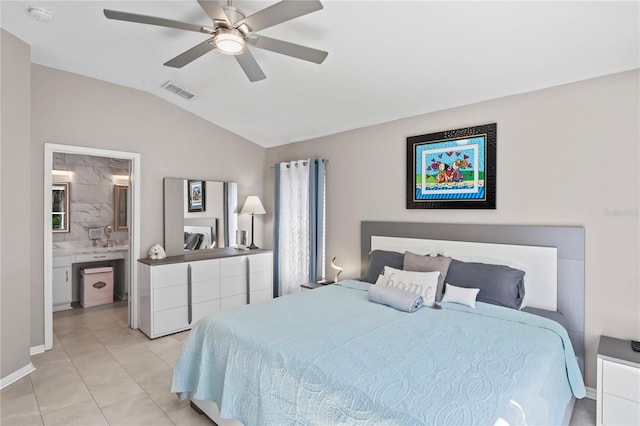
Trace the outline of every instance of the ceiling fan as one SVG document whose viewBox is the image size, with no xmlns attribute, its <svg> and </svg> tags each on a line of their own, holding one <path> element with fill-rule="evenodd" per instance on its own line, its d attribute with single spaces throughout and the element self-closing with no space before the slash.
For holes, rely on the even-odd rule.
<svg viewBox="0 0 640 426">
<path fill-rule="evenodd" d="M 107 18 L 112 19 L 153 25 L 203 33 L 212 36 L 199 44 L 168 61 L 163 65 L 176 68 L 181 68 L 208 52 L 216 49 L 224 54 L 233 55 L 251 82 L 262 80 L 266 77 L 247 45 L 319 64 L 323 62 L 329 52 L 323 51 L 276 39 L 256 35 L 255 32 L 322 9 L 322 3 L 317 0 L 283 0 L 248 16 L 231 4 L 231 0 L 227 0 L 227 5 L 223 6 L 215 0 L 196 0 L 212 21 L 213 26 L 203 26 L 163 18 L 105 9 L 104 13 Z"/>
</svg>

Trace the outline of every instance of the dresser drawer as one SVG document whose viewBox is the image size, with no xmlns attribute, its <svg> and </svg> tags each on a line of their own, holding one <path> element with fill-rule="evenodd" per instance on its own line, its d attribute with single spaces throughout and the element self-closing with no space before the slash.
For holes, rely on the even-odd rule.
<svg viewBox="0 0 640 426">
<path fill-rule="evenodd" d="M 246 296 L 247 288 L 246 276 L 236 276 L 234 277 L 228 277 L 221 281 L 221 298 L 243 294 L 245 294 Z"/>
<path fill-rule="evenodd" d="M 221 290 L 220 281 L 218 278 L 217 280 L 196 282 L 192 283 L 192 302 L 193 304 L 210 300 L 220 299 L 221 295 Z"/>
<path fill-rule="evenodd" d="M 118 259 L 124 259 L 126 256 L 126 252 L 102 252 L 100 253 L 93 253 L 79 254 L 75 255 L 75 263 L 93 262 L 98 261 Z"/>
<path fill-rule="evenodd" d="M 220 260 L 206 260 L 204 261 L 199 261 L 190 263 L 192 270 L 192 282 L 196 282 L 209 281 L 219 280 L 220 276 Z"/>
<path fill-rule="evenodd" d="M 221 310 L 224 311 L 234 309 L 246 305 L 246 294 L 241 294 L 243 295 L 239 295 L 228 297 L 223 298 L 220 300 L 221 304 Z"/>
<path fill-rule="evenodd" d="M 179 331 L 189 328 L 188 319 L 188 308 L 185 306 L 176 308 L 153 313 L 154 322 L 153 323 L 153 332 L 154 336 L 157 336 Z"/>
<path fill-rule="evenodd" d="M 71 267 L 73 262 L 73 256 L 53 256 L 52 259 L 52 264 L 53 268 L 66 267 Z"/>
<path fill-rule="evenodd" d="M 603 392 L 609 394 L 624 398 L 631 401 L 640 402 L 640 369 L 617 363 L 610 362 L 603 359 L 603 379 L 602 377 Z"/>
<path fill-rule="evenodd" d="M 221 308 L 221 303 L 219 299 L 193 304 L 192 311 L 192 326 L 198 321 L 203 318 L 212 314 L 220 312 Z"/>
<path fill-rule="evenodd" d="M 602 423 L 603 425 L 612 426 L 618 425 L 622 426 L 633 425 L 640 425 L 640 403 L 605 393 L 603 394 L 602 407 L 603 414 Z"/>
<path fill-rule="evenodd" d="M 222 278 L 242 275 L 246 275 L 246 256 L 238 256 L 235 257 L 220 259 L 220 274 Z"/>
<path fill-rule="evenodd" d="M 272 289 L 263 289 L 265 290 L 253 291 L 250 294 L 250 304 L 253 304 L 265 301 L 271 300 L 273 297 L 273 293 Z"/>
<path fill-rule="evenodd" d="M 187 306 L 188 291 L 186 285 L 180 285 L 178 286 L 174 286 L 155 289 L 154 292 L 153 306 L 152 311 L 156 312 L 183 306 Z"/>
<path fill-rule="evenodd" d="M 250 277 L 250 288 L 251 292 L 259 290 L 271 289 L 272 291 L 273 285 L 272 287 L 273 274 L 271 270 L 258 272 L 253 272 L 253 268 Z"/>
<path fill-rule="evenodd" d="M 273 258 L 271 253 L 265 253 L 253 255 L 249 258 L 251 270 L 252 272 L 267 271 L 272 271 L 273 267 Z"/>
<path fill-rule="evenodd" d="M 160 265 L 152 267 L 153 279 L 152 277 L 153 286 L 155 289 L 171 286 L 187 284 L 188 275 L 187 268 L 187 264 L 182 263 L 178 264 Z"/>
</svg>

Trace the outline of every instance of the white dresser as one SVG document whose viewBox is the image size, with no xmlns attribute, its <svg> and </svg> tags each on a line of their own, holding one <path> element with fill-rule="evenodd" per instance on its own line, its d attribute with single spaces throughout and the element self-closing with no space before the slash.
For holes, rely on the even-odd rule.
<svg viewBox="0 0 640 426">
<path fill-rule="evenodd" d="M 597 407 L 596 420 L 598 425 L 640 425 L 640 353 L 631 349 L 630 341 L 618 339 L 606 336 L 600 336 L 597 359 Z"/>
<path fill-rule="evenodd" d="M 264 250 L 240 251 L 233 249 L 207 250 L 207 253 L 168 257 L 162 260 L 139 259 L 140 314 L 139 319 L 139 327 L 148 337 L 153 338 L 189 329 L 201 318 L 217 312 L 233 309 L 243 305 L 272 299 L 273 295 L 272 274 L 273 266 L 272 252 Z"/>
</svg>

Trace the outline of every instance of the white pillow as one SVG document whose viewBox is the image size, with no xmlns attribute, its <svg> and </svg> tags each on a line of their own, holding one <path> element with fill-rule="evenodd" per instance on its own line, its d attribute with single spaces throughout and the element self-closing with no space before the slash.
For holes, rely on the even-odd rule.
<svg viewBox="0 0 640 426">
<path fill-rule="evenodd" d="M 465 288 L 454 286 L 450 284 L 446 283 L 445 288 L 445 292 L 441 302 L 450 302 L 462 304 L 470 307 L 475 309 L 476 302 L 476 298 L 480 290 L 476 288 Z"/>
<path fill-rule="evenodd" d="M 437 289 L 438 279 L 440 271 L 428 272 L 418 272 L 399 270 L 385 265 L 384 275 L 379 277 L 375 284 L 396 288 L 423 296 L 423 304 L 430 307 L 434 305 Z"/>
</svg>

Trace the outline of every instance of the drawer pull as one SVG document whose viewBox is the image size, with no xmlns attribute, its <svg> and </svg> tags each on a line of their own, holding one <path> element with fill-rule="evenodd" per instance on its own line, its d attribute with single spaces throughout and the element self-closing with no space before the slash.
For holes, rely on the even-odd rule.
<svg viewBox="0 0 640 426">
<path fill-rule="evenodd" d="M 102 258 L 106 258 L 108 256 L 104 255 L 101 255 L 103 256 L 93 256 L 94 259 Z"/>
<path fill-rule="evenodd" d="M 69 280 L 69 274 L 68 270 L 65 271 L 66 278 L 65 279 L 67 283 Z"/>
<path fill-rule="evenodd" d="M 189 264 L 187 269 L 188 275 L 187 287 L 188 295 L 188 324 L 190 325 L 192 322 L 192 268 Z"/>
</svg>

